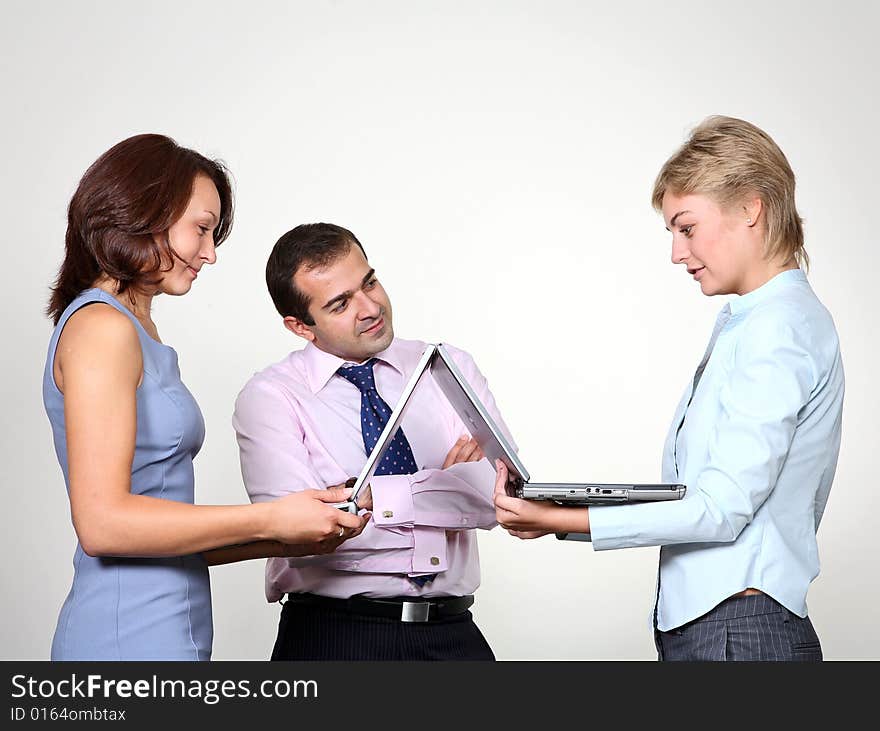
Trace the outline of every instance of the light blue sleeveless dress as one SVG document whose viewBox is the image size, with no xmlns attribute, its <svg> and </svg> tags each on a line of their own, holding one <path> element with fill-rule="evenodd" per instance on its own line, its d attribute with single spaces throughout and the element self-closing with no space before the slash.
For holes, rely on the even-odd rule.
<svg viewBox="0 0 880 731">
<path fill-rule="evenodd" d="M 123 558 L 87 556 L 77 542 L 72 586 L 61 610 L 52 645 L 52 660 L 210 660 L 212 645 L 212 617 L 208 567 L 200 555 L 169 558 Z M 130 317 L 138 333 L 143 355 L 143 381 L 136 394 L 137 432 L 131 479 L 131 493 L 193 504 L 194 500 L 193 460 L 204 440 L 204 422 L 198 405 L 180 379 L 176 351 L 150 337 L 134 316 L 112 296 L 99 289 L 89 289 L 80 294 L 64 311 L 50 339 L 43 381 L 44 404 L 52 427 L 56 452 L 69 492 L 69 481 L 63 396 L 54 382 L 53 365 L 58 339 L 69 317 L 81 307 L 98 302 L 106 303 Z"/>
</svg>

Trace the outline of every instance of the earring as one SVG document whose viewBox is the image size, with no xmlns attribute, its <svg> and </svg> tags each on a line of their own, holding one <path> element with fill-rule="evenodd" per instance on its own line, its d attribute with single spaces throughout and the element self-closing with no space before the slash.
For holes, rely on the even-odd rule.
<svg viewBox="0 0 880 731">
<path fill-rule="evenodd" d="M 748 218 L 746 222 L 747 222 L 747 225 L 751 225 L 752 223 L 752 219 L 750 218 Z"/>
</svg>

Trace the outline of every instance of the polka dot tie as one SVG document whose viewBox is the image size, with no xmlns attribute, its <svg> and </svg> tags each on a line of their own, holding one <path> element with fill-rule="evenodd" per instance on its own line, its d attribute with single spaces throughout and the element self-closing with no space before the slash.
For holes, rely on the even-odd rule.
<svg viewBox="0 0 880 731">
<path fill-rule="evenodd" d="M 361 393 L 361 427 L 365 453 L 369 455 L 377 443 L 381 433 L 390 418 L 391 410 L 386 402 L 382 399 L 377 390 L 373 370 L 376 359 L 371 359 L 365 364 L 339 368 L 338 374 L 356 386 Z M 411 474 L 419 471 L 410 446 L 401 426 L 396 432 L 374 473 L 376 476 L 389 475 Z M 436 574 L 408 578 L 420 586 L 435 578 Z"/>
<path fill-rule="evenodd" d="M 361 391 L 361 423 L 364 448 L 367 455 L 371 453 L 378 441 L 382 431 L 390 418 L 391 410 L 386 402 L 382 399 L 377 390 L 373 370 L 376 359 L 372 359 L 363 365 L 340 368 L 338 373 Z M 418 470 L 411 448 L 401 427 L 397 431 L 373 474 L 377 475 L 412 474 Z"/>
</svg>

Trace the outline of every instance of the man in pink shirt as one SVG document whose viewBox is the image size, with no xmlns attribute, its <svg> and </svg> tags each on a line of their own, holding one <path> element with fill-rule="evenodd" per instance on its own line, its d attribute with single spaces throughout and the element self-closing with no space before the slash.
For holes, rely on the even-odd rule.
<svg viewBox="0 0 880 731">
<path fill-rule="evenodd" d="M 496 523 L 493 495 L 495 472 L 431 378 L 421 380 L 393 444 L 370 483 L 372 517 L 361 534 L 345 542 L 334 554 L 268 561 L 265 590 L 269 601 L 285 600 L 272 660 L 354 660 L 495 659 L 468 610 L 480 578 L 475 528 L 491 529 Z M 394 338 L 391 304 L 354 233 L 333 224 L 301 224 L 278 239 L 267 264 L 267 286 L 286 328 L 306 341 L 306 346 L 251 377 L 237 399 L 233 421 L 238 440 L 244 482 L 252 502 L 274 500 L 290 492 L 339 485 L 360 472 L 370 449 L 422 353 L 426 343 Z M 509 435 L 482 374 L 466 352 L 449 347 L 453 357 L 500 427 Z"/>
</svg>

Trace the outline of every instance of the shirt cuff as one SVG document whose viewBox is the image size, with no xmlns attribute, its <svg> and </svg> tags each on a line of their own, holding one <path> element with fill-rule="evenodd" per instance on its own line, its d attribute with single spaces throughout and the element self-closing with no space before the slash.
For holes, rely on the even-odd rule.
<svg viewBox="0 0 880 731">
<path fill-rule="evenodd" d="M 413 574 L 438 573 L 448 569 L 447 554 L 447 538 L 445 529 L 416 526 L 413 530 L 414 547 L 412 558 L 412 570 Z"/>
<path fill-rule="evenodd" d="M 370 487 L 372 494 L 373 512 L 373 520 L 377 526 L 413 526 L 415 522 L 415 511 L 409 475 L 386 475 L 370 479 Z"/>
<path fill-rule="evenodd" d="M 632 519 L 632 506 L 623 506 L 607 505 L 601 506 L 595 505 L 590 507 L 590 513 L 589 518 L 592 541 L 594 550 L 605 550 L 632 547 L 640 545 L 635 539 L 635 532 Z M 629 519 L 626 512 L 630 510 Z"/>
</svg>

